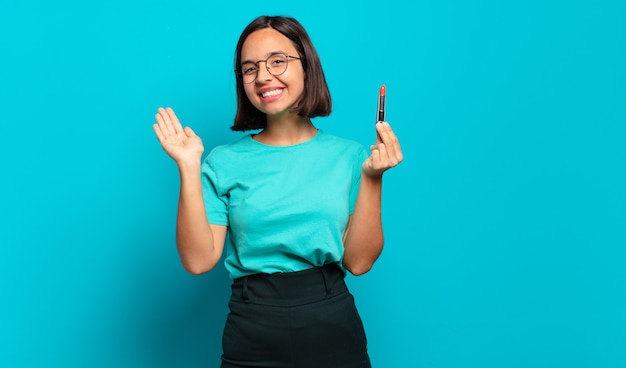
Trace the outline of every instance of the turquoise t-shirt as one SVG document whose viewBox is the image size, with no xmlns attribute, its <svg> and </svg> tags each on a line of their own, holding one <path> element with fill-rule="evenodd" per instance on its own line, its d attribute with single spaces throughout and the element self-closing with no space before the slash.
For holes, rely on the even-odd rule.
<svg viewBox="0 0 626 368">
<path fill-rule="evenodd" d="M 333 262 L 341 262 L 344 252 L 342 239 L 349 217 L 353 212 L 361 177 L 361 166 L 369 154 L 361 144 L 319 131 L 311 140 L 291 146 L 271 146 L 255 141 L 250 134 L 233 143 L 215 147 L 202 163 L 203 194 L 209 223 L 228 226 L 228 240 L 225 246 L 226 255 L 225 265 L 232 279 L 258 273 L 294 272 Z"/>
</svg>

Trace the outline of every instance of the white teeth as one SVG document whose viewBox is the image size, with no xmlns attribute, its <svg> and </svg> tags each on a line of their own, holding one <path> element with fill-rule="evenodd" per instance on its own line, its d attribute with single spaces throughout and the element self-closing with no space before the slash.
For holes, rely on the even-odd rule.
<svg viewBox="0 0 626 368">
<path fill-rule="evenodd" d="M 277 90 L 273 90 L 262 93 L 262 97 L 268 97 L 275 96 L 281 93 L 282 91 L 282 89 L 275 89 Z"/>
</svg>

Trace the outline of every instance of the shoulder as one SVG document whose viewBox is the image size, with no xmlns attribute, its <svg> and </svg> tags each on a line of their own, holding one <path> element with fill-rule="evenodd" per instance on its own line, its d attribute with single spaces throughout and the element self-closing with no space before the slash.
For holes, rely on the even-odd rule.
<svg viewBox="0 0 626 368">
<path fill-rule="evenodd" d="M 322 145 L 336 148 L 345 151 L 353 151 L 359 153 L 366 150 L 364 146 L 360 143 L 353 140 L 348 139 L 340 137 L 330 133 L 320 130 L 318 134 L 320 135 L 318 140 Z"/>
<path fill-rule="evenodd" d="M 246 135 L 233 142 L 226 144 L 215 146 L 208 154 L 205 159 L 205 162 L 209 163 L 213 163 L 218 162 L 225 160 L 231 160 L 236 157 L 243 151 L 251 149 L 250 141 L 252 136 Z"/>
</svg>

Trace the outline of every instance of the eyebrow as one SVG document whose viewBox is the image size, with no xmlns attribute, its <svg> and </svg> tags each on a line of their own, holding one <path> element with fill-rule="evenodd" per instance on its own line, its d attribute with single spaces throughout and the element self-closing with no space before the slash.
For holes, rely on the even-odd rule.
<svg viewBox="0 0 626 368">
<path fill-rule="evenodd" d="M 282 50 L 278 50 L 276 51 L 272 51 L 268 53 L 265 55 L 266 59 L 276 54 L 282 54 L 289 55 L 289 53 Z M 241 65 L 245 64 L 246 63 L 257 63 L 258 61 L 247 59 L 248 60 L 243 60 L 241 61 Z"/>
</svg>

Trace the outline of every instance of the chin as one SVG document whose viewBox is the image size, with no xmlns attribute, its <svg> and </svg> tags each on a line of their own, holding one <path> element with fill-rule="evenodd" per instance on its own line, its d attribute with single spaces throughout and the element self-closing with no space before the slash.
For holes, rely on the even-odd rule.
<svg viewBox="0 0 626 368">
<path fill-rule="evenodd" d="M 293 106 L 287 107 L 283 107 L 275 106 L 277 107 L 269 106 L 262 106 L 259 110 L 269 116 L 283 115 L 288 114 L 292 111 L 294 107 Z"/>
</svg>

